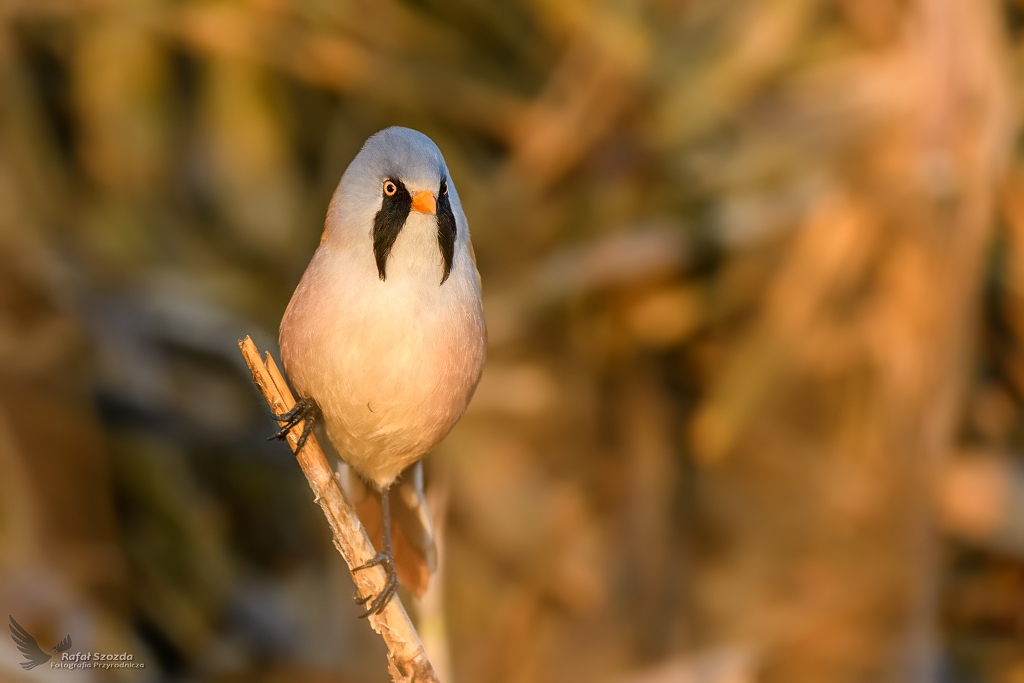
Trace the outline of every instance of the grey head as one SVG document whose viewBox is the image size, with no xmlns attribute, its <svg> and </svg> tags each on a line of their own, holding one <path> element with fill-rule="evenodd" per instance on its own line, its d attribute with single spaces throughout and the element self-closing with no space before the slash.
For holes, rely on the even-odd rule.
<svg viewBox="0 0 1024 683">
<path fill-rule="evenodd" d="M 468 243 L 468 231 L 462 208 L 441 152 L 429 137 L 410 128 L 390 127 L 371 136 L 346 170 L 332 200 L 324 238 L 358 248 L 370 245 L 380 281 L 387 281 L 389 257 L 397 239 L 410 221 L 430 220 L 436 223 L 436 249 L 432 257 L 440 257 L 442 272 L 439 284 L 444 284 L 450 274 L 457 248 Z"/>
</svg>

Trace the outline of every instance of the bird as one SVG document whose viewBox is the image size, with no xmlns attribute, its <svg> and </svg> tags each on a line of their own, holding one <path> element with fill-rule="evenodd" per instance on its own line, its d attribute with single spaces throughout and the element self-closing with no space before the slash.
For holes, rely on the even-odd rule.
<svg viewBox="0 0 1024 683">
<path fill-rule="evenodd" d="M 315 423 L 321 423 L 335 451 L 361 482 L 378 492 L 382 519 L 381 539 L 376 557 L 352 571 L 383 566 L 388 581 L 377 596 L 356 601 L 368 607 L 362 617 L 382 612 L 399 586 L 392 541 L 392 489 L 399 480 L 397 502 L 417 503 L 415 486 L 422 483 L 421 459 L 448 434 L 463 414 L 480 379 L 486 355 L 487 334 L 481 295 L 481 282 L 461 201 L 441 151 L 428 135 L 396 125 L 369 137 L 343 174 L 329 204 L 322 237 L 285 310 L 280 324 L 279 345 L 285 372 L 299 397 L 293 410 L 274 417 L 285 424 L 272 438 L 284 439 L 294 426 L 306 421 L 295 450 L 302 449 Z M 432 536 L 428 530 L 423 535 L 431 547 L 420 554 L 431 556 Z M 419 511 L 405 519 L 430 519 Z"/>
<path fill-rule="evenodd" d="M 35 638 L 24 629 L 13 617 L 9 615 L 10 623 L 9 628 L 17 648 L 24 656 L 27 661 L 19 663 L 24 670 L 30 670 L 50 660 L 51 656 L 45 653 L 39 646 Z M 69 650 L 73 642 L 69 634 L 50 650 L 56 654 Z"/>
</svg>

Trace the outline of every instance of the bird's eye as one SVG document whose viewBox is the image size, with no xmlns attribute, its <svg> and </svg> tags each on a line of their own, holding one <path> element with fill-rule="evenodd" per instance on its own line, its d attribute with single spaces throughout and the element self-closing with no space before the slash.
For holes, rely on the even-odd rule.
<svg viewBox="0 0 1024 683">
<path fill-rule="evenodd" d="M 441 186 L 441 194 L 443 195 L 447 195 L 448 193 L 448 185 L 446 180 L 443 180 Z"/>
<path fill-rule="evenodd" d="M 397 191 L 397 186 L 395 182 L 389 179 L 384 182 L 383 187 L 384 194 L 387 196 L 394 196 Z"/>
</svg>

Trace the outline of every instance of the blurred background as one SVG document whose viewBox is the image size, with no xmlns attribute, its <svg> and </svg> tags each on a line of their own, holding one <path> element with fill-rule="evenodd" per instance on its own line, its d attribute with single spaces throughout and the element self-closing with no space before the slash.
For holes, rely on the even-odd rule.
<svg viewBox="0 0 1024 683">
<path fill-rule="evenodd" d="M 470 683 L 1024 682 L 1024 164 L 1017 129 L 1024 92 L 1024 1 L 998 0 L 0 0 L 0 615 L 12 615 L 46 647 L 68 632 L 83 651 L 132 652 L 146 669 L 113 673 L 22 670 L 13 643 L 0 644 L 0 680 L 386 682 L 383 647 L 351 602 L 353 586 L 288 447 L 264 440 L 274 428 L 235 347 L 245 333 L 276 354 L 276 324 L 319 239 L 328 200 L 345 167 L 371 133 L 395 123 L 423 130 L 442 148 L 466 208 L 483 279 L 491 345 L 483 380 L 465 419 L 426 462 L 430 499 L 443 526 L 444 565 L 425 601 L 410 604 L 444 680 Z"/>
</svg>

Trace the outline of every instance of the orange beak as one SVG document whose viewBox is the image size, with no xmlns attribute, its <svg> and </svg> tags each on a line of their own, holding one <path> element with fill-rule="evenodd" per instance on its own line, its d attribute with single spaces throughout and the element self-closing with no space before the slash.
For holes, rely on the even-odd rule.
<svg viewBox="0 0 1024 683">
<path fill-rule="evenodd" d="M 422 213 L 436 215 L 436 198 L 432 192 L 424 190 L 416 193 L 413 197 L 412 202 L 412 210 Z"/>
</svg>

